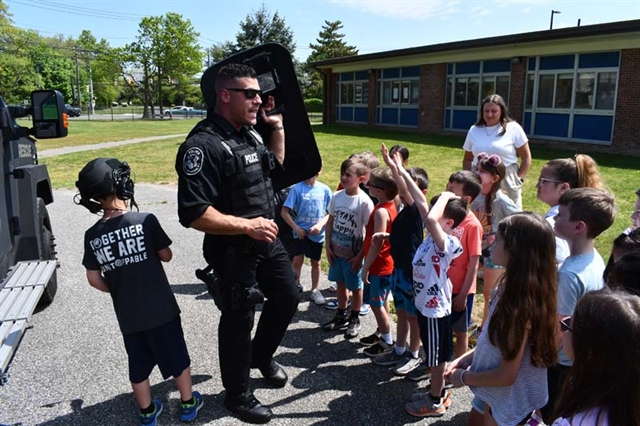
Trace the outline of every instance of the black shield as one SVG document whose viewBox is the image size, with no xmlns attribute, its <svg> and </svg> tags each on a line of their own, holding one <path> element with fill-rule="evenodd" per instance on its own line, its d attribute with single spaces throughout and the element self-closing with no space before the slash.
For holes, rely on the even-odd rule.
<svg viewBox="0 0 640 426">
<path fill-rule="evenodd" d="M 204 73 L 201 80 L 201 88 L 209 110 L 213 110 L 216 102 L 215 83 L 219 69 L 224 66 L 231 63 L 240 63 L 248 65 L 255 69 L 261 89 L 265 96 L 274 96 L 276 107 L 282 112 L 285 131 L 285 152 L 284 173 L 278 175 L 273 181 L 274 191 L 283 188 L 309 178 L 318 173 L 321 167 L 321 159 L 300 90 L 292 59 L 288 50 L 280 44 L 274 43 L 267 43 L 241 52 L 224 59 L 207 69 Z M 269 140 L 270 129 L 259 120 L 255 128 L 262 136 L 265 141 Z"/>
</svg>

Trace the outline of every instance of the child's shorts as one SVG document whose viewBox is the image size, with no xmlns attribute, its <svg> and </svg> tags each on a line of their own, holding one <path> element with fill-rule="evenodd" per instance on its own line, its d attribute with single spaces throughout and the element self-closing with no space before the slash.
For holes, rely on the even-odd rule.
<svg viewBox="0 0 640 426">
<path fill-rule="evenodd" d="M 474 396 L 471 402 L 472 408 L 476 410 L 479 413 L 484 415 L 485 411 L 485 403 L 481 399 L 476 396 Z"/>
<path fill-rule="evenodd" d="M 434 367 L 440 364 L 451 360 L 453 353 L 453 338 L 451 324 L 450 325 L 451 315 L 440 318 L 430 318 L 423 316 L 418 310 L 417 314 L 421 340 L 426 354 L 425 363 L 427 367 Z"/>
<path fill-rule="evenodd" d="M 387 299 L 388 296 L 391 290 L 391 275 L 379 276 L 373 276 L 369 275 L 369 298 L 367 302 L 374 307 L 382 307 Z"/>
<path fill-rule="evenodd" d="M 351 263 L 346 259 L 337 257 L 333 257 L 333 264 L 329 268 L 328 280 L 334 282 L 344 282 L 348 290 L 355 291 L 362 289 L 363 285 L 361 277 L 362 265 L 360 267 L 355 273 L 351 271 Z"/>
<path fill-rule="evenodd" d="M 125 347 L 129 358 L 129 378 L 132 383 L 140 383 L 147 379 L 157 364 L 164 379 L 171 377 L 177 377 L 190 365 L 190 361 L 181 325 L 180 315 L 175 318 L 167 323 L 149 330 L 123 335 Z"/>
<path fill-rule="evenodd" d="M 403 310 L 407 315 L 416 316 L 416 309 L 414 299 L 412 283 L 413 281 L 412 274 L 399 269 L 394 269 L 392 276 L 392 285 L 391 290 L 393 297 L 396 310 Z"/>
<path fill-rule="evenodd" d="M 467 295 L 466 306 L 464 311 L 454 311 L 452 308 L 451 319 L 451 323 L 452 329 L 454 333 L 466 333 L 471 322 L 471 314 L 473 306 L 474 294 Z M 457 297 L 453 294 L 453 298 Z"/>
<path fill-rule="evenodd" d="M 303 239 L 295 239 L 293 252 L 294 256 L 298 256 L 303 255 L 308 258 L 313 260 L 320 261 L 323 247 L 323 243 L 319 243 L 312 241 L 307 237 Z"/>
</svg>

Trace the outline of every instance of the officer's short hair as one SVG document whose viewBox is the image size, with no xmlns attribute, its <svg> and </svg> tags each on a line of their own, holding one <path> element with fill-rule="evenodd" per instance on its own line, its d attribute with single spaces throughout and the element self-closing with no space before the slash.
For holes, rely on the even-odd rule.
<svg viewBox="0 0 640 426">
<path fill-rule="evenodd" d="M 220 93 L 220 90 L 226 87 L 230 84 L 232 80 L 236 80 L 242 78 L 257 78 L 257 74 L 253 68 L 247 65 L 243 64 L 233 63 L 224 66 L 219 70 L 216 81 L 216 94 Z"/>
</svg>

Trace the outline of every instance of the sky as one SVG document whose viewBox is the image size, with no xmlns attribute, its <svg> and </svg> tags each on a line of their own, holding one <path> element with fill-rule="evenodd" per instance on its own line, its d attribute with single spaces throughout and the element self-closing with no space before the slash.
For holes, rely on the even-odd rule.
<svg viewBox="0 0 640 426">
<path fill-rule="evenodd" d="M 38 31 L 43 36 L 62 35 L 75 38 L 86 28 L 99 40 L 106 39 L 113 48 L 135 41 L 140 20 L 144 16 L 159 16 L 169 12 L 174 12 L 189 20 L 200 35 L 199 44 L 203 48 L 227 41 L 234 41 L 242 21 L 249 15 L 260 9 L 263 3 L 270 13 L 278 12 L 293 32 L 296 45 L 295 57 L 304 61 L 311 52 L 309 43 L 315 43 L 325 21 L 342 21 L 344 41 L 358 48 L 360 54 L 372 53 L 405 48 L 495 36 L 549 30 L 552 9 L 561 12 L 553 15 L 553 29 L 576 26 L 579 19 L 582 26 L 640 18 L 640 0 L 580 1 L 513 0 L 504 1 L 494 0 L 424 0 L 402 1 L 364 0 L 330 0 L 318 1 L 266 0 L 262 1 L 246 0 L 125 0 L 4 0 L 15 26 Z"/>
</svg>

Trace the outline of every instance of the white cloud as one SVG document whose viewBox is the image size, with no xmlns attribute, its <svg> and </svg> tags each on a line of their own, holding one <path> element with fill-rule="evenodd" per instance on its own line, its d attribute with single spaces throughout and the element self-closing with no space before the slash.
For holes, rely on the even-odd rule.
<svg viewBox="0 0 640 426">
<path fill-rule="evenodd" d="M 453 13 L 458 11 L 457 5 L 461 3 L 460 1 L 434 0 L 403 0 L 399 1 L 379 0 L 332 0 L 333 3 L 363 12 L 381 16 L 396 18 L 420 20 Z"/>
<path fill-rule="evenodd" d="M 527 7 L 521 10 L 523 11 L 521 12 L 525 13 L 529 13 L 531 12 L 531 8 L 529 7 Z"/>
</svg>

